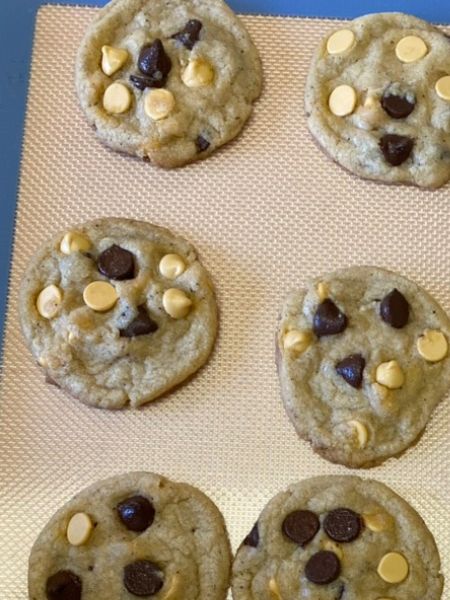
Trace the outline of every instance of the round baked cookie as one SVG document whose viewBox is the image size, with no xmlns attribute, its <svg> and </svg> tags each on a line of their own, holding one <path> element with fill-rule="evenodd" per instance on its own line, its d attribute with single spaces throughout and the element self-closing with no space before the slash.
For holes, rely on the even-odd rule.
<svg viewBox="0 0 450 600">
<path fill-rule="evenodd" d="M 409 504 L 386 486 L 376 481 L 344 476 L 321 476 L 296 483 L 277 495 L 266 505 L 253 529 L 238 550 L 233 563 L 232 587 L 234 600 L 407 600 L 414 598 L 426 600 L 439 600 L 443 586 L 439 554 L 432 535 L 421 518 Z"/>
<path fill-rule="evenodd" d="M 231 558 L 229 543 L 223 517 L 213 502 L 199 490 L 187 484 L 174 482 L 153 473 L 136 472 L 113 477 L 96 483 L 79 493 L 52 517 L 37 539 L 31 551 L 29 562 L 29 600 L 131 600 L 137 597 L 153 598 L 157 600 L 224 600 L 229 586 Z"/>
<path fill-rule="evenodd" d="M 250 115 L 253 102 L 261 95 L 262 71 L 258 53 L 241 21 L 222 0 L 115 0 L 104 7 L 89 27 L 79 50 L 76 69 L 76 83 L 79 99 L 89 122 L 95 127 L 98 137 L 111 148 L 150 160 L 161 167 L 176 167 L 206 157 L 238 134 Z"/>
<path fill-rule="evenodd" d="M 145 222 L 116 218 L 105 218 L 68 229 L 52 238 L 33 257 L 24 277 L 20 294 L 20 315 L 24 334 L 34 356 L 52 381 L 75 397 L 92 406 L 114 409 L 130 404 L 134 408 L 156 398 L 184 380 L 204 364 L 212 349 L 217 331 L 217 310 L 212 285 L 191 244 L 167 230 Z"/>
<path fill-rule="evenodd" d="M 341 165 L 362 177 L 396 183 L 408 183 L 426 187 L 439 187 L 450 179 L 450 123 L 448 116 L 450 109 L 450 41 L 443 32 L 424 21 L 402 13 L 381 13 L 360 17 L 331 32 L 323 39 L 314 55 L 305 89 L 305 105 L 310 131 L 326 152 Z"/>
<path fill-rule="evenodd" d="M 450 337 L 450 320 L 434 299 L 416 284 L 397 274 L 374 267 L 353 267 L 319 277 L 308 282 L 305 289 L 291 293 L 282 308 L 277 338 L 277 361 L 282 397 L 288 414 L 299 435 L 312 443 L 313 449 L 330 461 L 353 467 L 369 467 L 402 452 L 416 440 L 425 427 L 431 413 L 450 386 L 450 359 L 448 355 L 448 341 Z"/>
</svg>

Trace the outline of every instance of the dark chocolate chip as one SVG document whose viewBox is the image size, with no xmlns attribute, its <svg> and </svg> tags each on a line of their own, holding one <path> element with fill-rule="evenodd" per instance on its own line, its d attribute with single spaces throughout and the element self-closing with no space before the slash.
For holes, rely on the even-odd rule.
<svg viewBox="0 0 450 600">
<path fill-rule="evenodd" d="M 204 136 L 199 135 L 196 140 L 196 145 L 198 152 L 202 152 L 206 151 L 209 147 L 210 146 L 210 142 L 203 137 Z"/>
<path fill-rule="evenodd" d="M 282 527 L 283 533 L 292 540 L 303 547 L 304 547 L 314 538 L 320 527 L 320 522 L 316 514 L 307 510 L 298 510 L 287 515 L 283 522 Z"/>
<path fill-rule="evenodd" d="M 137 532 L 142 532 L 152 525 L 155 514 L 155 510 L 151 502 L 147 498 L 137 495 L 132 497 L 128 498 L 117 505 L 117 509 L 119 517 L 122 522 L 129 530 Z"/>
<path fill-rule="evenodd" d="M 381 302 L 380 307 L 380 315 L 383 321 L 384 321 L 393 327 L 399 329 L 404 327 L 408 323 L 409 315 L 409 304 L 408 302 L 401 292 L 394 288 L 391 292 L 386 295 Z"/>
<path fill-rule="evenodd" d="M 80 600 L 82 592 L 82 583 L 80 579 L 76 574 L 69 570 L 61 570 L 48 578 L 46 584 L 46 595 L 48 600 Z"/>
<path fill-rule="evenodd" d="M 259 535 L 258 522 L 256 522 L 253 527 L 249 534 L 246 537 L 243 542 L 243 544 L 249 546 L 253 547 L 257 547 L 259 543 Z"/>
<path fill-rule="evenodd" d="M 328 513 L 325 518 L 323 523 L 323 527 L 328 536 L 335 541 L 340 542 L 350 542 L 356 539 L 360 534 L 362 527 L 361 516 L 350 509 L 344 508 L 338 508 Z"/>
<path fill-rule="evenodd" d="M 320 551 L 310 557 L 305 567 L 305 574 L 308 580 L 316 584 L 321 585 L 328 584 L 336 580 L 339 576 L 341 568 L 339 559 L 333 552 L 327 551 Z"/>
<path fill-rule="evenodd" d="M 123 329 L 120 330 L 120 336 L 129 338 L 138 336 L 145 335 L 155 332 L 158 328 L 157 323 L 152 320 L 149 316 L 145 306 L 138 306 L 138 313 L 134 320 L 130 323 Z"/>
<path fill-rule="evenodd" d="M 202 24 L 198 19 L 193 19 L 188 21 L 183 30 L 179 31 L 171 37 L 182 43 L 187 49 L 191 50 L 199 39 L 199 35 L 202 28 Z"/>
<path fill-rule="evenodd" d="M 138 560 L 125 566 L 123 578 L 124 585 L 128 592 L 136 596 L 149 596 L 154 595 L 163 587 L 163 574 L 157 565 L 147 560 Z"/>
<path fill-rule="evenodd" d="M 99 255 L 97 262 L 97 266 L 100 272 L 107 277 L 114 280 L 122 280 L 131 279 L 135 277 L 134 258 L 132 253 L 114 244 Z"/>
<path fill-rule="evenodd" d="M 357 389 L 361 387 L 362 384 L 363 374 L 366 362 L 361 354 L 352 354 L 337 363 L 335 367 L 337 372 L 348 384 Z"/>
<path fill-rule="evenodd" d="M 399 119 L 406 118 L 413 111 L 415 107 L 415 103 L 410 102 L 406 97 L 388 93 L 382 96 L 381 104 L 386 113 L 391 117 L 395 119 Z"/>
<path fill-rule="evenodd" d="M 341 312 L 331 299 L 326 299 L 318 305 L 318 306 L 313 319 L 313 329 L 315 334 L 319 337 L 341 333 L 345 330 L 348 324 L 348 320 L 345 314 Z"/>
<path fill-rule="evenodd" d="M 151 45 L 145 46 L 141 49 L 138 61 L 138 66 L 141 73 L 151 79 L 155 83 L 148 87 L 162 87 L 165 83 L 170 72 L 172 64 L 170 57 L 166 53 L 163 45 L 160 39 L 156 39 Z"/>
<path fill-rule="evenodd" d="M 164 86 L 163 82 L 159 81 L 155 81 L 153 78 L 141 75 L 132 74 L 130 77 L 130 81 L 133 83 L 134 87 L 142 91 L 148 88 L 160 88 Z"/>
<path fill-rule="evenodd" d="M 394 134 L 386 134 L 381 139 L 379 145 L 387 162 L 394 166 L 399 166 L 409 158 L 414 145 L 414 140 L 408 137 Z"/>
</svg>

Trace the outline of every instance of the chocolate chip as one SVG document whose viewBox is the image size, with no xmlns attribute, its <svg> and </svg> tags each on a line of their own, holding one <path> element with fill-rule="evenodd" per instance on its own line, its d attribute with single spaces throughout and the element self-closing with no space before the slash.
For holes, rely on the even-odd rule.
<svg viewBox="0 0 450 600">
<path fill-rule="evenodd" d="M 382 97 L 381 104 L 386 113 L 390 116 L 395 119 L 399 119 L 406 118 L 413 111 L 415 107 L 415 103 L 410 102 L 406 97 L 387 93 Z"/>
<path fill-rule="evenodd" d="M 319 585 L 329 584 L 338 578 L 340 573 L 341 568 L 339 559 L 333 552 L 327 551 L 320 551 L 310 557 L 305 567 L 305 574 L 308 580 Z"/>
<path fill-rule="evenodd" d="M 283 533 L 292 540 L 303 547 L 304 547 L 314 538 L 320 527 L 320 523 L 318 518 L 315 513 L 307 510 L 299 510 L 291 513 L 284 519 L 282 526 Z"/>
<path fill-rule="evenodd" d="M 163 587 L 163 574 L 157 565 L 147 560 L 138 560 L 125 566 L 123 579 L 124 585 L 128 592 L 136 596 L 150 596 L 155 594 Z"/>
<path fill-rule="evenodd" d="M 360 388 L 362 384 L 363 374 L 366 362 L 361 354 L 352 354 L 337 363 L 335 367 L 338 374 L 342 376 L 347 383 L 356 389 Z"/>
<path fill-rule="evenodd" d="M 149 316 L 145 306 L 138 306 L 138 313 L 134 320 L 130 323 L 123 329 L 120 330 L 120 336 L 129 338 L 138 336 L 145 335 L 155 332 L 158 328 L 157 323 L 152 320 Z"/>
<path fill-rule="evenodd" d="M 326 299 L 319 304 L 313 319 L 313 332 L 319 337 L 341 333 L 347 328 L 348 320 L 345 314 L 341 312 L 331 299 Z"/>
<path fill-rule="evenodd" d="M 210 142 L 203 137 L 204 136 L 199 135 L 196 140 L 196 145 L 198 152 L 202 152 L 208 149 L 210 145 Z"/>
<path fill-rule="evenodd" d="M 151 502 L 147 498 L 137 495 L 132 497 L 128 498 L 117 505 L 117 509 L 119 517 L 122 522 L 129 530 L 137 532 L 142 532 L 152 525 L 155 514 L 155 510 Z"/>
<path fill-rule="evenodd" d="M 163 87 L 163 83 L 156 81 L 150 77 L 139 75 L 132 74 L 130 77 L 130 81 L 133 83 L 134 87 L 142 91 L 148 88 L 158 88 Z"/>
<path fill-rule="evenodd" d="M 97 262 L 97 266 L 100 272 L 107 277 L 114 280 L 124 280 L 134 278 L 134 257 L 132 253 L 114 244 L 99 255 Z"/>
<path fill-rule="evenodd" d="M 243 542 L 243 544 L 249 546 L 253 547 L 257 547 L 259 543 L 259 535 L 258 522 L 256 522 L 253 527 L 249 534 L 246 537 Z"/>
<path fill-rule="evenodd" d="M 187 49 L 191 50 L 199 39 L 199 35 L 202 28 L 202 24 L 198 19 L 193 19 L 188 21 L 183 30 L 180 31 L 171 37 L 182 43 Z"/>
<path fill-rule="evenodd" d="M 380 307 L 380 315 L 383 321 L 384 321 L 393 327 L 399 329 L 404 327 L 408 323 L 409 315 L 409 304 L 408 302 L 401 292 L 400 293 L 395 287 L 391 292 L 386 295 L 381 302 Z"/>
<path fill-rule="evenodd" d="M 338 542 L 350 542 L 356 539 L 360 534 L 362 527 L 361 516 L 350 509 L 344 508 L 338 508 L 328 513 L 324 520 L 323 525 L 325 531 L 330 538 Z"/>
<path fill-rule="evenodd" d="M 414 140 L 408 137 L 394 134 L 386 134 L 381 139 L 379 144 L 385 158 L 391 165 L 398 166 L 407 160 L 410 155 L 414 145 Z"/>
<path fill-rule="evenodd" d="M 172 63 L 170 58 L 166 53 L 163 45 L 160 39 L 156 39 L 151 45 L 145 46 L 141 49 L 138 61 L 138 67 L 142 74 L 147 76 L 154 83 L 148 87 L 160 87 L 164 86 L 171 69 Z"/>
<path fill-rule="evenodd" d="M 80 600 L 82 591 L 82 583 L 80 579 L 76 574 L 69 570 L 61 570 L 48 578 L 46 584 L 46 595 L 48 600 Z"/>
</svg>

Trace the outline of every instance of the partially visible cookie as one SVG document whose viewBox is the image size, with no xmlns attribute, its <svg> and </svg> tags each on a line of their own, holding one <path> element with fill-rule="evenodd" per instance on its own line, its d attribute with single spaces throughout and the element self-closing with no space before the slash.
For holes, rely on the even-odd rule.
<svg viewBox="0 0 450 600">
<path fill-rule="evenodd" d="M 398 13 L 381 13 L 364 16 L 351 21 L 344 27 L 328 33 L 314 54 L 305 90 L 305 103 L 309 128 L 322 147 L 337 162 L 359 176 L 394 183 L 409 183 L 425 187 L 439 187 L 450 179 L 450 123 L 448 117 L 450 106 L 450 40 L 441 30 L 424 21 L 409 15 Z"/>
<path fill-rule="evenodd" d="M 69 228 L 54 237 L 35 253 L 23 279 L 20 296 L 20 316 L 25 337 L 36 359 L 52 381 L 75 397 L 90 405 L 113 409 L 129 404 L 134 408 L 152 400 L 180 383 L 204 364 L 212 349 L 217 331 L 217 310 L 211 281 L 190 243 L 166 229 L 145 222 L 114 218 L 105 218 Z"/>
<path fill-rule="evenodd" d="M 443 586 L 438 549 L 432 535 L 421 518 L 408 503 L 383 484 L 376 481 L 344 476 L 325 476 L 305 480 L 292 485 L 285 491 L 278 494 L 266 505 L 253 529 L 238 549 L 233 565 L 232 587 L 234 600 L 379 600 L 420 598 L 424 600 L 439 600 Z"/>
<path fill-rule="evenodd" d="M 253 102 L 260 96 L 262 81 L 261 65 L 258 53 L 241 21 L 222 0 L 115 0 L 104 7 L 89 27 L 80 47 L 76 69 L 76 84 L 81 106 L 100 139 L 114 149 L 145 158 L 163 167 L 176 167 L 206 157 L 238 134 L 250 115 Z"/>
<path fill-rule="evenodd" d="M 138 472 L 114 477 L 96 483 L 79 493 L 52 517 L 35 542 L 29 560 L 29 600 L 130 600 L 137 597 L 155 598 L 155 600 L 225 600 L 229 582 L 231 557 L 228 538 L 223 518 L 217 507 L 201 491 L 187 484 L 173 482 L 157 474 Z"/>
<path fill-rule="evenodd" d="M 410 280 L 389 271 L 373 267 L 353 267 L 319 277 L 307 283 L 305 289 L 291 293 L 283 306 L 277 336 L 277 360 L 282 397 L 288 414 L 299 435 L 312 443 L 313 449 L 327 459 L 353 467 L 368 467 L 400 453 L 413 443 L 424 429 L 433 410 L 450 386 L 450 358 L 448 354 L 448 341 L 450 337 L 450 320 L 443 310 L 428 293 Z"/>
</svg>

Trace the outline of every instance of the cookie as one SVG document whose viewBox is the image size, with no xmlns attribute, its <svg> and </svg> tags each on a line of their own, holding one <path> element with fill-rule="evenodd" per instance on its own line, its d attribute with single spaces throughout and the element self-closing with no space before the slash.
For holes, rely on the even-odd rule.
<svg viewBox="0 0 450 600">
<path fill-rule="evenodd" d="M 148 159 L 162 167 L 176 167 L 209 156 L 213 151 L 238 135 L 250 115 L 253 103 L 261 93 L 262 71 L 258 53 L 242 23 L 226 4 L 220 0 L 114 0 L 101 10 L 87 31 L 78 54 L 76 70 L 76 85 L 80 102 L 90 124 L 94 126 L 98 137 L 113 149 Z"/>
<path fill-rule="evenodd" d="M 239 548 L 234 560 L 232 583 L 234 600 L 288 600 L 295 599 L 322 600 L 359 600 L 368 598 L 377 600 L 422 598 L 426 600 L 439 600 L 443 586 L 439 554 L 432 535 L 421 518 L 409 504 L 385 485 L 376 481 L 346 476 L 323 476 L 309 479 L 292 485 L 285 491 L 278 494 L 266 505 L 252 531 Z"/>
<path fill-rule="evenodd" d="M 184 380 L 204 364 L 212 350 L 217 328 L 217 310 L 212 285 L 191 244 L 167 230 L 144 222 L 115 218 L 105 218 L 68 229 L 54 237 L 35 253 L 25 274 L 20 293 L 20 315 L 24 334 L 34 356 L 52 381 L 84 403 L 103 408 L 116 409 L 128 404 L 137 407 L 156 398 Z"/>
<path fill-rule="evenodd" d="M 77 495 L 52 517 L 37 539 L 31 551 L 29 562 L 29 600 L 130 600 L 137 597 L 154 598 L 158 600 L 225 600 L 229 584 L 231 557 L 227 533 L 222 515 L 210 499 L 197 489 L 187 484 L 173 482 L 159 475 L 141 472 L 117 476 L 94 484 Z"/>
<path fill-rule="evenodd" d="M 368 467 L 400 453 L 416 441 L 423 430 L 433 410 L 450 386 L 450 359 L 448 355 L 448 341 L 450 337 L 450 320 L 434 299 L 416 284 L 397 274 L 375 267 L 352 267 L 314 279 L 307 284 L 305 289 L 291 293 L 283 306 L 277 336 L 277 361 L 282 397 L 288 414 L 299 435 L 310 442 L 314 450 L 330 461 L 353 467 Z"/>
<path fill-rule="evenodd" d="M 329 32 L 320 44 L 313 58 L 305 89 L 305 103 L 309 129 L 324 150 L 337 162 L 359 176 L 391 183 L 405 183 L 434 188 L 444 185 L 450 178 L 450 124 L 448 117 L 450 106 L 450 41 L 444 33 L 425 21 L 400 13 L 383 13 L 364 16 L 351 21 L 343 27 Z"/>
</svg>

